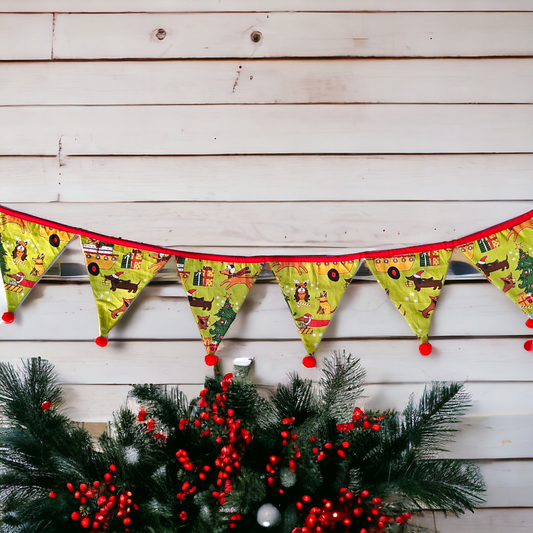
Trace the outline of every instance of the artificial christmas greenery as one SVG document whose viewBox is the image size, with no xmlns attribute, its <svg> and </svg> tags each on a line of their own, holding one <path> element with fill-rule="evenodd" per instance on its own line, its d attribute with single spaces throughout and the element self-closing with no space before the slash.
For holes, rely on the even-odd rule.
<svg viewBox="0 0 533 533">
<path fill-rule="evenodd" d="M 318 385 L 294 375 L 267 399 L 259 395 L 242 368 L 236 367 L 236 374 L 207 378 L 198 398 L 188 403 L 180 390 L 151 385 L 135 386 L 131 394 L 141 406 L 137 414 L 122 408 L 95 446 L 86 431 L 61 414 L 62 393 L 51 363 L 33 358 L 18 370 L 5 363 L 0 364 L 0 403 L 8 423 L 0 432 L 0 531 L 21 533 L 94 531 L 163 533 L 262 532 L 290 533 L 412 531 L 411 514 L 426 507 L 458 514 L 482 502 L 483 481 L 475 464 L 467 461 L 438 459 L 455 431 L 454 426 L 468 406 L 469 397 L 461 385 L 436 383 L 424 392 L 418 404 L 411 399 L 403 412 L 365 412 L 356 405 L 363 391 L 364 372 L 355 359 L 338 353 L 325 363 Z"/>
</svg>

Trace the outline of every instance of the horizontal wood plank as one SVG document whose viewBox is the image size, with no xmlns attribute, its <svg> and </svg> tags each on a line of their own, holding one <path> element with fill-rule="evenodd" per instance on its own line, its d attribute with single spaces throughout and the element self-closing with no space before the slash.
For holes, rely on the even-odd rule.
<svg viewBox="0 0 533 533">
<path fill-rule="evenodd" d="M 434 348 L 434 357 L 440 357 L 438 337 L 492 336 L 516 336 L 520 338 L 508 343 L 514 351 L 507 350 L 502 356 L 503 362 L 507 354 L 512 358 L 529 356 L 522 344 L 532 332 L 524 325 L 526 317 L 518 307 L 500 291 L 486 282 L 469 284 L 447 283 L 440 295 L 438 311 L 433 318 L 430 333 Z M 15 322 L 9 325 L 0 324 L 0 339 L 5 340 L 93 340 L 98 334 L 97 316 L 92 291 L 88 283 L 66 285 L 41 282 L 32 291 L 18 311 Z M 191 347 L 191 357 L 204 357 L 205 351 L 181 285 L 171 283 L 167 285 L 152 285 L 143 290 L 110 335 L 110 341 L 161 339 L 172 340 L 198 340 L 196 348 Z M 353 282 L 347 290 L 340 307 L 325 335 L 325 339 L 345 339 L 397 337 L 411 339 L 413 352 L 418 354 L 418 341 L 402 316 L 376 282 Z M 299 335 L 279 288 L 275 283 L 258 283 L 251 290 L 226 338 L 234 340 L 297 340 Z M 474 349 L 475 343 L 465 342 L 465 353 Z M 223 345 L 218 351 L 223 358 L 226 351 Z M 319 346 L 318 355 L 326 353 Z M 302 345 L 302 357 L 306 354 Z"/>
<path fill-rule="evenodd" d="M 202 13 L 84 14 L 57 14 L 54 35 L 54 59 L 176 58 L 204 58 L 323 57 L 424 57 L 527 56 L 533 54 L 533 14 L 529 13 L 269 13 Z M 252 39 L 252 32 L 260 32 L 261 37 L 256 43 Z M 161 28 L 165 34 L 156 34 Z"/>
<path fill-rule="evenodd" d="M 260 255 L 276 253 L 272 249 L 285 249 L 282 253 L 293 256 L 299 253 L 295 246 L 317 254 L 316 248 L 329 249 L 326 254 L 344 254 L 382 248 L 387 249 L 457 239 L 513 218 L 532 209 L 532 201 L 490 202 L 304 202 L 291 204 L 286 202 L 161 202 L 149 203 L 5 203 L 6 207 L 68 225 L 107 235 L 184 250 L 203 247 L 206 252 L 217 253 L 212 248 L 226 248 L 226 255 L 232 254 L 231 247 L 240 247 L 246 256 L 255 254 L 246 247 L 258 249 Z M 228 221 L 217 225 L 213 220 Z M 138 224 L 140 220 L 147 221 L 145 225 Z M 459 208 L 461 217 L 454 215 Z"/>
<path fill-rule="evenodd" d="M 0 17 L 0 61 L 11 60 L 51 60 L 52 48 L 53 17 L 52 14 L 11 14 Z M 2 75 L 2 86 L 6 80 Z"/>
<path fill-rule="evenodd" d="M 0 0 L 0 12 L 56 12 L 81 13 L 165 12 L 232 12 L 255 11 L 269 12 L 282 11 L 325 12 L 368 11 L 373 12 L 392 11 L 533 11 L 533 2 L 529 0 L 452 0 L 394 0 L 314 0 L 310 2 L 306 0 L 139 0 L 92 0 L 83 4 L 69 0 Z"/>
<path fill-rule="evenodd" d="M 533 60 L 529 58 L 499 59 L 488 59 L 332 60 L 289 60 L 239 61 L 233 60 L 169 61 L 43 62 L 0 62 L 0 100 L 3 105 L 125 105 L 148 104 L 166 105 L 181 104 L 271 104 L 316 103 L 533 103 Z"/>
<path fill-rule="evenodd" d="M 451 515 L 445 516 L 441 513 L 435 513 L 435 520 L 430 512 L 425 512 L 423 518 L 416 517 L 413 521 L 430 529 L 428 531 L 439 533 L 471 533 L 474 531 L 479 531 L 485 533 L 528 533 L 533 517 L 533 508 L 513 508 L 512 503 L 510 508 L 477 509 L 473 514 L 469 512 L 458 517 Z M 435 522 L 437 529 L 434 529 Z"/>
<path fill-rule="evenodd" d="M 234 358 L 254 358 L 249 378 L 261 386 L 273 386 L 286 379 L 287 374 L 294 371 L 309 379 L 318 379 L 323 360 L 329 357 L 333 350 L 345 351 L 360 359 L 366 373 L 366 383 L 425 383 L 430 381 L 489 382 L 521 382 L 533 375 L 533 359 L 522 348 L 523 340 L 519 338 L 463 338 L 454 339 L 439 339 L 434 342 L 435 351 L 430 357 L 422 358 L 416 349 L 416 341 L 408 339 L 355 339 L 324 340 L 317 355 L 318 367 L 308 370 L 300 363 L 305 354 L 300 340 L 284 341 L 239 341 L 225 340 L 221 354 L 221 370 L 224 374 L 233 371 Z M 40 356 L 54 364 L 63 384 L 126 384 L 143 382 L 164 383 L 173 375 L 180 384 L 199 384 L 210 370 L 204 363 L 201 340 L 176 341 L 155 340 L 143 341 L 111 341 L 105 349 L 100 349 L 93 341 L 35 341 L 23 340 L 2 342 L 2 361 L 18 365 L 21 358 Z"/>
<path fill-rule="evenodd" d="M 387 105 L 357 104 L 335 105 L 311 104 L 307 105 L 269 105 L 149 106 L 43 106 L 0 107 L 0 123 L 7 125 L 0 130 L 0 155 L 57 155 L 60 151 L 64 155 L 79 155 L 268 154 L 456 153 L 530 152 L 533 144 L 533 105 L 435 105 L 393 104 Z"/>
<path fill-rule="evenodd" d="M 328 201 L 493 200 L 496 193 L 499 200 L 523 200 L 533 174 L 533 154 L 503 154 L 429 155 L 332 156 L 134 156 L 102 157 L 80 156 L 62 158 L 31 156 L 0 157 L 0 181 L 2 185 L 2 202 L 92 202 L 96 203 L 131 202 L 160 202 L 162 190 L 166 201 L 180 202 Z M 323 186 L 328 175 L 328 187 Z M 150 186 L 145 182 L 150 175 Z"/>
</svg>

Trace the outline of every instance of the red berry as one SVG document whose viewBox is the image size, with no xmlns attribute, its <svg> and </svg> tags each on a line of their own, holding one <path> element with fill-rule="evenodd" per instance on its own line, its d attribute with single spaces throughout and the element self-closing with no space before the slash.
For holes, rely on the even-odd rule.
<svg viewBox="0 0 533 533">
<path fill-rule="evenodd" d="M 109 473 L 105 473 L 104 475 L 104 479 L 106 482 L 111 481 L 112 477 L 113 476 Z"/>
<path fill-rule="evenodd" d="M 54 492 L 52 490 L 49 494 L 49 497 L 52 498 L 56 498 L 57 496 L 58 495 Z"/>
<path fill-rule="evenodd" d="M 116 472 L 117 468 L 115 464 L 111 464 L 109 467 L 109 468 L 112 472 Z"/>
<path fill-rule="evenodd" d="M 127 526 L 128 525 L 131 523 L 131 518 L 129 517 L 125 517 L 123 520 L 123 524 Z"/>
<path fill-rule="evenodd" d="M 51 406 L 51 402 L 49 401 L 44 401 L 41 406 L 43 411 L 47 411 Z"/>
<path fill-rule="evenodd" d="M 82 483 L 81 485 L 80 483 L 80 490 L 82 493 L 86 493 L 88 489 L 87 485 Z"/>
<path fill-rule="evenodd" d="M 81 517 L 79 512 L 75 511 L 71 514 L 71 519 L 75 521 L 81 520 L 80 519 Z"/>
<path fill-rule="evenodd" d="M 370 494 L 368 490 L 364 490 L 361 492 L 361 496 L 363 497 L 367 497 Z"/>
<path fill-rule="evenodd" d="M 74 491 L 74 488 L 72 483 L 67 483 L 66 485 L 68 490 L 72 492 Z"/>
<path fill-rule="evenodd" d="M 84 528 L 88 528 L 90 525 L 90 521 L 89 517 L 84 517 L 81 522 L 82 527 Z"/>
</svg>

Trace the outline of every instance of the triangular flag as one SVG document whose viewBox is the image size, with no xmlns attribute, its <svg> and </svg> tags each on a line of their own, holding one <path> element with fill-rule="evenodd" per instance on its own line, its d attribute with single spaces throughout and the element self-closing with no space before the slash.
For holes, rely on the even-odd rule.
<svg viewBox="0 0 533 533">
<path fill-rule="evenodd" d="M 144 250 L 140 247 L 129 247 L 81 236 L 81 242 L 91 286 L 96 303 L 99 321 L 100 335 L 95 341 L 99 346 L 107 346 L 107 336 L 129 308 L 133 301 L 160 270 L 164 267 L 171 255 Z"/>
<path fill-rule="evenodd" d="M 2 315 L 3 321 L 7 323 L 13 322 L 15 309 L 19 306 L 36 284 L 59 256 L 76 234 L 41 225 L 0 211 L 0 270 L 2 274 L 7 304 L 7 312 Z"/>
<path fill-rule="evenodd" d="M 428 334 L 431 322 L 440 292 L 443 286 L 452 252 L 452 248 L 415 253 L 370 259 L 366 259 L 368 266 L 380 285 L 385 291 L 421 342 L 419 349 L 422 355 L 430 355 L 432 346 L 428 342 Z"/>
<path fill-rule="evenodd" d="M 528 327 L 533 328 L 533 218 L 503 230 L 483 237 L 460 246 L 458 248 L 487 279 L 505 293 L 529 317 L 526 323 Z"/>
<path fill-rule="evenodd" d="M 275 261 L 269 263 L 269 267 L 276 277 L 294 320 L 308 354 L 302 362 L 308 368 L 316 366 L 314 354 L 321 340 L 357 268 L 359 261 L 355 260 L 346 261 L 334 258 L 328 258 L 326 262 L 287 262 Z"/>
<path fill-rule="evenodd" d="M 262 267 L 262 263 L 239 263 L 178 257 L 177 264 L 178 272 L 189 302 L 194 318 L 204 342 L 207 354 L 204 361 L 210 366 L 215 365 L 218 360 L 216 353 L 221 342 L 225 337 Z"/>
</svg>

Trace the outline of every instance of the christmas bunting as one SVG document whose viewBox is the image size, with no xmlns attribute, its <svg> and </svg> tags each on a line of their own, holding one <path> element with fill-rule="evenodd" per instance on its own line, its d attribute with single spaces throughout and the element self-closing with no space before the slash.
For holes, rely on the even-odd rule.
<svg viewBox="0 0 533 533">
<path fill-rule="evenodd" d="M 178 257 L 178 272 L 207 352 L 206 363 L 214 365 L 218 359 L 216 353 L 264 264 L 268 265 L 277 279 L 308 354 L 303 363 L 310 367 L 315 365 L 314 354 L 361 259 L 365 259 L 375 277 L 421 341 L 420 352 L 426 356 L 432 351 L 427 339 L 431 321 L 442 289 L 453 248 L 458 248 L 489 281 L 501 289 L 529 316 L 526 324 L 533 329 L 533 210 L 511 220 L 457 240 L 402 249 L 352 253 L 341 256 L 291 256 L 231 257 L 174 250 L 94 233 L 0 207 L 0 267 L 8 309 L 1 317 L 5 324 L 15 320 L 14 312 L 72 239 L 79 236 L 99 315 L 100 335 L 95 341 L 101 346 L 107 345 L 107 336 L 141 291 L 166 264 L 171 256 Z M 524 344 L 525 349 L 533 352 L 533 339 Z"/>
<path fill-rule="evenodd" d="M 381 286 L 403 316 L 413 331 L 421 341 L 420 352 L 424 355 L 431 353 L 431 346 L 427 341 L 430 325 L 439 296 L 444 283 L 452 249 L 442 249 L 396 256 L 367 259 L 367 264 Z"/>
<path fill-rule="evenodd" d="M 312 367 L 317 365 L 313 356 L 332 318 L 333 313 L 337 310 L 339 303 L 357 268 L 359 260 L 342 261 L 338 259 L 332 259 L 327 262 L 269 262 L 269 267 L 276 276 L 284 297 L 292 314 L 308 355 L 303 361 L 305 366 Z"/>
<path fill-rule="evenodd" d="M 517 304 L 527 316 L 533 316 L 533 219 L 528 219 L 516 225 L 512 225 L 503 230 L 474 240 L 459 247 L 460 250 L 487 279 L 501 290 Z M 528 318 L 527 325 L 533 328 L 533 318 Z"/>
<path fill-rule="evenodd" d="M 82 247 L 91 285 L 96 302 L 99 321 L 100 335 L 96 340 L 98 346 L 105 346 L 107 342 L 107 335 L 128 309 L 134 300 L 142 290 L 163 267 L 171 255 L 118 245 L 89 237 L 81 236 Z"/>
<path fill-rule="evenodd" d="M 179 275 L 187 295 L 192 312 L 205 345 L 207 354 L 205 360 L 208 365 L 214 365 L 218 360 L 216 353 L 230 326 L 233 322 L 258 274 L 261 270 L 261 263 L 233 263 L 178 257 L 177 263 Z"/>
<path fill-rule="evenodd" d="M 7 311 L 2 318 L 7 324 L 14 320 L 14 311 L 20 305 L 43 275 L 59 256 L 67 245 L 75 236 L 74 234 L 37 224 L 0 211 L 0 270 L 2 274 L 7 304 Z"/>
</svg>

